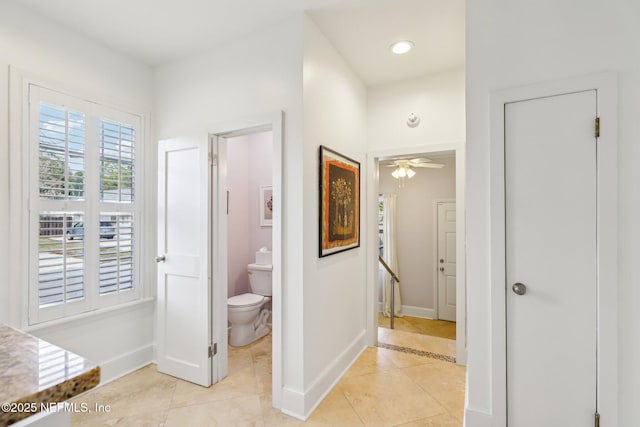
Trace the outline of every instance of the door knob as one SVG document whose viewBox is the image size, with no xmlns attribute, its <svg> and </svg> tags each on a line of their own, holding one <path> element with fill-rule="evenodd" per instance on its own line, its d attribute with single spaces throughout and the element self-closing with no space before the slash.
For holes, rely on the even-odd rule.
<svg viewBox="0 0 640 427">
<path fill-rule="evenodd" d="M 439 261 L 440 263 L 444 263 L 444 259 L 440 259 Z"/>
<path fill-rule="evenodd" d="M 444 272 L 445 268 L 444 270 L 444 267 L 440 267 L 439 270 L 442 272 Z"/>
<path fill-rule="evenodd" d="M 156 256 L 155 259 L 156 263 L 164 262 L 166 260 L 166 256 L 164 255 L 160 255 L 162 256 Z"/>
<path fill-rule="evenodd" d="M 518 295 L 524 295 L 526 292 L 526 287 L 524 284 L 520 283 L 514 283 L 512 287 L 513 292 Z"/>
</svg>

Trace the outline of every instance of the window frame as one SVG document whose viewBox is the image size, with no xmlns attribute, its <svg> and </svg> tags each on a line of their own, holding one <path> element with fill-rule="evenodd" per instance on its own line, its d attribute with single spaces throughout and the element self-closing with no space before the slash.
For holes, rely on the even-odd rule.
<svg viewBox="0 0 640 427">
<path fill-rule="evenodd" d="M 23 116 L 25 155 L 22 178 L 26 182 L 25 193 L 28 218 L 26 222 L 27 256 L 27 324 L 31 326 L 50 321 L 59 320 L 140 300 L 143 294 L 143 286 L 141 278 L 142 262 L 142 226 L 144 175 L 144 123 L 143 116 L 51 89 L 32 81 L 26 81 L 24 95 L 27 107 Z M 40 155 L 39 140 L 39 118 L 41 102 L 83 113 L 85 117 L 84 200 L 61 199 L 55 200 L 40 198 L 39 159 Z M 40 212 L 82 212 L 84 216 L 84 277 L 83 281 L 84 295 L 81 299 L 48 306 L 39 306 L 39 264 Z M 135 140 L 133 150 L 134 180 L 132 190 L 135 198 L 130 202 L 100 201 L 100 133 L 102 120 L 130 125 L 135 129 Z M 133 219 L 133 285 L 131 289 L 100 295 L 100 222 L 103 214 L 131 215 Z"/>
</svg>

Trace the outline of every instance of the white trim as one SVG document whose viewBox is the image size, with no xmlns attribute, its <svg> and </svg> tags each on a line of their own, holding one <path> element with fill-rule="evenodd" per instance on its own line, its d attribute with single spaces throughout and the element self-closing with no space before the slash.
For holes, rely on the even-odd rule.
<svg viewBox="0 0 640 427">
<path fill-rule="evenodd" d="M 10 67 L 9 73 L 10 85 L 9 94 L 10 98 L 9 113 L 9 186 L 10 205 L 9 210 L 9 222 L 11 226 L 9 230 L 9 247 L 14 248 L 9 253 L 9 298 L 12 302 L 9 307 L 9 320 L 11 325 L 22 327 L 28 325 L 28 285 L 26 281 L 29 265 L 29 257 L 28 246 L 22 242 L 28 242 L 28 220 L 24 220 L 23 212 L 28 212 L 27 200 L 28 184 L 23 178 L 24 162 L 28 157 L 28 144 L 23 144 L 23 135 L 28 135 L 27 121 L 22 118 L 28 116 L 28 107 L 24 101 L 24 89 L 23 76 L 15 67 Z"/>
<path fill-rule="evenodd" d="M 372 184 L 367 187 L 367 205 L 366 232 L 369 237 L 366 265 L 367 273 L 367 284 L 366 297 L 367 315 L 366 319 L 367 331 L 367 345 L 374 346 L 377 342 L 377 309 L 378 267 L 377 257 L 378 211 L 377 207 L 379 190 L 378 160 L 396 156 L 420 155 L 425 154 L 451 151 L 455 152 L 456 166 L 456 255 L 457 298 L 456 305 L 456 360 L 459 365 L 465 365 L 467 360 L 466 333 L 466 251 L 465 243 L 466 233 L 465 208 L 465 184 L 466 180 L 465 157 L 465 141 L 452 141 L 438 144 L 387 149 L 371 151 L 367 153 L 366 167 L 367 179 Z"/>
<path fill-rule="evenodd" d="M 491 415 L 484 413 L 484 412 L 468 408 L 465 410 L 464 421 L 464 426 L 477 427 L 495 427 L 500 425 L 493 422 Z"/>
<path fill-rule="evenodd" d="M 61 325 L 65 325 L 87 319 L 96 320 L 104 316 L 108 316 L 116 312 L 132 309 L 151 303 L 155 304 L 156 298 L 146 298 L 107 307 L 92 311 L 62 318 L 22 328 L 23 331 L 31 333 L 37 331 L 47 330 Z"/>
<path fill-rule="evenodd" d="M 148 121 L 148 115 L 144 113 L 132 113 L 133 109 L 97 99 L 92 99 L 84 94 L 75 94 L 67 88 L 61 89 L 62 85 L 38 78 L 9 65 L 9 113 L 10 117 L 9 130 L 9 202 L 9 246 L 15 249 L 9 252 L 9 298 L 11 302 L 7 319 L 9 324 L 22 329 L 28 329 L 38 324 L 48 328 L 51 321 L 44 318 L 29 320 L 29 272 L 32 267 L 29 245 L 30 233 L 29 207 L 30 181 L 34 182 L 33 173 L 37 178 L 37 171 L 30 171 L 30 121 L 29 90 L 30 86 L 47 92 L 49 96 L 64 98 L 70 103 L 84 105 L 83 111 L 94 116 L 97 111 L 103 117 L 118 118 L 124 115 L 134 117 L 137 134 L 136 148 L 136 186 L 138 196 L 143 195 L 146 187 L 144 153 L 147 143 L 148 131 L 145 126 Z M 149 294 L 148 287 L 143 281 L 144 265 L 143 259 L 145 244 L 140 225 L 145 223 L 143 196 L 136 199 L 134 209 L 124 208 L 123 211 L 131 211 L 136 221 L 136 233 L 135 288 L 130 294 L 117 296 L 117 300 L 125 304 L 129 301 L 138 300 Z M 97 291 L 90 303 L 95 308 L 102 310 L 105 298 L 97 296 Z M 55 203 L 47 203 L 47 209 L 53 210 Z M 86 315 L 92 315 L 95 311 L 83 311 Z M 31 216 L 38 215 L 37 209 L 33 209 Z M 79 203 L 69 202 L 70 209 Z M 87 163 L 91 160 L 87 152 Z M 114 305 L 120 304 L 114 300 Z M 115 210 L 110 206 L 109 211 Z"/>
<path fill-rule="evenodd" d="M 602 132 L 598 141 L 597 176 L 598 198 L 598 324 L 598 410 L 610 425 L 618 425 L 618 361 L 617 242 L 618 227 L 617 210 L 617 77 L 615 73 L 605 73 L 592 76 L 581 77 L 492 92 L 490 96 L 490 179 L 491 255 L 490 277 L 491 289 L 490 349 L 491 355 L 491 384 L 487 386 L 491 394 L 493 425 L 506 425 L 506 381 L 505 258 L 504 131 L 504 107 L 506 103 L 595 89 L 597 93 L 597 109 L 602 125 Z"/>
<path fill-rule="evenodd" d="M 435 309 L 430 308 L 402 305 L 401 310 L 403 316 L 408 316 L 418 318 L 431 320 L 435 320 Z M 383 312 L 382 302 L 378 302 L 378 315 Z"/>
<path fill-rule="evenodd" d="M 402 305 L 402 314 L 405 316 L 409 316 L 424 319 L 435 320 L 435 310 L 430 308 L 426 308 L 413 306 Z"/>
<path fill-rule="evenodd" d="M 353 342 L 325 369 L 320 374 L 312 384 L 307 389 L 304 394 L 304 419 L 306 420 L 321 403 L 325 397 L 329 394 L 366 349 L 365 336 L 366 332 L 364 329 Z"/>
<path fill-rule="evenodd" d="M 282 408 L 282 412 L 299 420 L 305 421 L 322 402 L 325 397 L 329 394 L 366 349 L 367 346 L 365 342 L 366 330 L 363 330 L 353 342 L 330 364 L 304 392 L 285 387 L 283 390 L 283 401 L 287 402 L 287 406 Z"/>
<path fill-rule="evenodd" d="M 155 348 L 155 344 L 148 344 L 103 362 L 98 363 L 100 367 L 100 386 L 118 379 L 154 362 Z"/>
<path fill-rule="evenodd" d="M 283 387 L 282 392 L 282 401 L 288 403 L 281 408 L 282 413 L 295 418 L 302 421 L 306 420 L 304 408 L 304 403 L 305 397 L 304 393 L 298 390 L 295 390 L 289 387 Z"/>
<path fill-rule="evenodd" d="M 284 347 L 282 329 L 283 300 L 282 247 L 282 219 L 283 205 L 282 201 L 283 147 L 283 128 L 284 114 L 281 110 L 277 112 L 240 118 L 210 126 L 209 133 L 214 139 L 223 138 L 270 130 L 272 134 L 273 147 L 272 166 L 273 210 L 272 233 L 272 279 L 273 283 L 272 292 L 272 403 L 273 407 L 279 409 L 284 407 L 285 397 L 292 395 L 283 391 L 283 380 L 282 357 Z M 225 279 L 225 286 L 214 287 L 213 292 L 214 302 L 213 309 L 214 315 L 213 324 L 214 342 L 219 342 L 221 373 L 226 373 L 228 360 L 227 345 L 227 288 Z M 213 269 L 214 275 L 214 283 L 221 283 L 221 269 Z M 212 265 L 218 265 L 221 260 L 213 258 Z M 212 209 L 217 209 L 217 204 L 214 200 Z M 213 241 L 214 249 L 217 242 Z M 213 255 L 220 252 L 219 248 Z M 218 228 L 214 226 L 213 230 Z"/>
</svg>

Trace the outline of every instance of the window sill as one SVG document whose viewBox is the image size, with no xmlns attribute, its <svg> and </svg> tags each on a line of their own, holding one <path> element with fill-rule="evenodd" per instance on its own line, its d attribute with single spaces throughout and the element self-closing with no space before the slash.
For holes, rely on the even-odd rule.
<svg viewBox="0 0 640 427">
<path fill-rule="evenodd" d="M 97 319 L 101 317 L 109 315 L 115 312 L 137 308 L 155 302 L 155 297 L 149 297 L 109 307 L 99 309 L 59 319 L 44 322 L 32 325 L 27 325 L 20 329 L 26 332 L 32 332 L 41 330 L 87 319 Z"/>
</svg>

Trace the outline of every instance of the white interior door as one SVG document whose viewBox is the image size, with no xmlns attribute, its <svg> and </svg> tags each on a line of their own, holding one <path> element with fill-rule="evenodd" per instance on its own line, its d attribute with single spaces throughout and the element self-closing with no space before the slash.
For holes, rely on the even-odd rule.
<svg viewBox="0 0 640 427">
<path fill-rule="evenodd" d="M 158 275 L 157 306 L 158 315 L 157 338 L 158 342 L 157 359 L 159 371 L 207 387 L 217 381 L 216 356 L 210 357 L 209 350 L 211 343 L 211 286 L 209 276 L 209 238 L 210 234 L 209 219 L 209 141 L 205 138 L 183 138 L 161 141 L 159 145 L 158 184 Z"/>
<path fill-rule="evenodd" d="M 442 320 L 452 321 L 456 321 L 456 206 L 455 202 L 448 202 L 446 203 L 438 203 L 437 208 L 437 266 L 438 288 L 438 318 Z"/>
<path fill-rule="evenodd" d="M 593 426 L 596 409 L 596 269 L 597 263 L 596 218 L 596 139 L 593 133 L 597 99 L 594 90 L 506 104 L 505 109 L 505 176 L 507 347 L 507 425 L 516 427 L 541 426 Z"/>
</svg>

